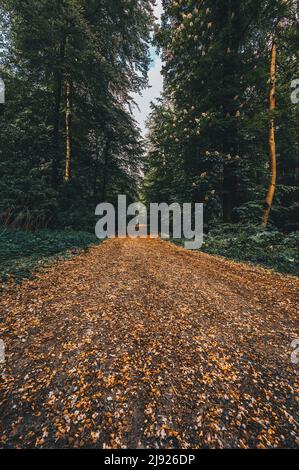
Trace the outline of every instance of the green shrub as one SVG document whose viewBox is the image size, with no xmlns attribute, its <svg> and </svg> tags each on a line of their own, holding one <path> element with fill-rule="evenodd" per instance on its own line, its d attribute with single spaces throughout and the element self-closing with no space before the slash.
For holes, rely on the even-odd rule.
<svg viewBox="0 0 299 470">
<path fill-rule="evenodd" d="M 204 244 L 200 250 L 210 254 L 218 255 L 239 261 L 247 262 L 264 266 L 281 272 L 299 276 L 299 271 L 298 255 L 299 237 L 299 231 L 289 234 L 285 234 L 276 230 L 263 231 L 260 227 L 249 225 L 220 225 L 208 231 L 210 232 L 204 238 Z"/>
<path fill-rule="evenodd" d="M 16 230 L 4 228 L 0 228 L 0 278 L 3 282 L 8 276 L 13 276 L 18 280 L 31 275 L 32 271 L 36 269 L 38 266 L 50 263 L 62 256 L 69 256 L 92 244 L 99 243 L 95 236 L 87 232 L 75 231 L 41 230 L 36 232 L 32 232 L 21 230 Z"/>
</svg>

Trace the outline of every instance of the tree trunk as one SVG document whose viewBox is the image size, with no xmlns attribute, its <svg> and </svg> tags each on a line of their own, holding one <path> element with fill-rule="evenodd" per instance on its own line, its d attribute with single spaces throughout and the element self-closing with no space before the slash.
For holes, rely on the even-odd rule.
<svg viewBox="0 0 299 470">
<path fill-rule="evenodd" d="M 72 83 L 70 79 L 67 80 L 66 89 L 66 155 L 65 176 L 65 180 L 66 182 L 70 181 L 70 167 L 71 157 L 72 135 L 71 125 L 72 121 Z"/>
<path fill-rule="evenodd" d="M 55 102 L 53 124 L 53 148 L 52 171 L 52 185 L 55 189 L 57 187 L 58 181 L 59 153 L 59 148 L 58 150 L 59 142 L 60 118 L 61 97 L 62 93 L 62 78 L 61 73 L 57 73 L 55 79 Z"/>
<path fill-rule="evenodd" d="M 103 175 L 102 186 L 102 202 L 105 202 L 106 198 L 107 185 L 108 179 L 108 173 L 109 155 L 110 149 L 109 140 L 108 142 L 105 150 L 104 157 Z"/>
<path fill-rule="evenodd" d="M 98 202 L 98 179 L 99 159 L 99 145 L 98 138 L 96 135 L 95 142 L 95 156 L 94 169 L 93 188 L 93 195 L 94 203 L 97 204 Z"/>
<path fill-rule="evenodd" d="M 61 70 L 57 67 L 54 77 L 54 101 L 53 124 L 53 141 L 52 173 L 51 177 L 52 181 L 52 187 L 56 189 L 58 184 L 59 162 L 59 142 L 60 120 L 60 112 L 62 97 L 62 87 L 63 75 Z M 65 39 L 61 42 L 59 55 L 60 61 L 59 65 L 63 62 L 65 54 Z"/>
<path fill-rule="evenodd" d="M 223 29 L 227 28 L 227 33 L 223 40 L 223 79 L 222 88 L 224 91 L 223 104 L 223 117 L 226 119 L 235 116 L 238 106 L 234 99 L 239 85 L 238 80 L 238 71 L 236 68 L 236 59 L 238 52 L 241 34 L 239 22 L 240 12 L 240 2 L 236 0 L 230 0 L 221 4 L 223 9 Z M 234 164 L 225 162 L 223 167 L 222 198 L 222 211 L 224 223 L 233 223 L 233 213 L 237 203 L 237 199 L 238 179 L 236 173 L 236 168 Z M 229 128 L 224 128 L 222 136 L 222 150 L 225 157 L 229 155 L 235 155 L 238 141 L 238 129 L 236 123 L 231 122 Z M 234 86 L 236 90 L 231 91 Z"/>
<path fill-rule="evenodd" d="M 229 165 L 224 165 L 223 174 L 223 195 L 222 199 L 223 209 L 223 222 L 229 224 L 234 222 L 233 217 L 233 212 L 236 206 L 237 200 L 237 179 L 235 175 L 235 169 L 232 167 L 227 166 Z"/>
<path fill-rule="evenodd" d="M 262 227 L 265 228 L 267 227 L 276 189 L 277 172 L 276 161 L 276 153 L 275 130 L 275 121 L 272 116 L 269 133 L 269 147 L 270 169 L 271 174 L 270 177 L 270 181 L 267 194 L 265 201 L 265 207 L 263 216 L 262 221 Z M 270 78 L 271 82 L 269 102 L 270 102 L 270 112 L 272 113 L 276 108 L 276 74 L 277 52 L 277 48 L 276 41 L 277 40 L 273 39 L 271 55 L 271 59 Z"/>
</svg>

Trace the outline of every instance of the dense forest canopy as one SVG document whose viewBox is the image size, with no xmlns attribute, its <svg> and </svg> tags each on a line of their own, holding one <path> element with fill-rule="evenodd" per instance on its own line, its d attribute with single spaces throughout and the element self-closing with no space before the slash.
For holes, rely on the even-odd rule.
<svg viewBox="0 0 299 470">
<path fill-rule="evenodd" d="M 149 52 L 150 38 L 153 22 L 152 0 L 26 0 L 2 0 L 0 9 L 1 53 L 0 63 L 1 73 L 6 85 L 6 104 L 0 107 L 0 185 L 1 195 L 0 212 L 2 222 L 16 226 L 29 228 L 50 226 L 83 228 L 93 230 L 95 205 L 102 200 L 114 200 L 117 194 L 124 193 L 133 198 L 136 193 L 143 152 L 143 146 L 138 128 L 131 113 L 133 93 L 139 92 L 147 85 L 147 72 L 150 61 Z"/>
<path fill-rule="evenodd" d="M 6 104 L 0 106 L 0 188 L 1 192 L 0 215 L 3 224 L 31 228 L 49 227 L 94 229 L 94 207 L 101 201 L 115 202 L 117 194 L 126 194 L 132 200 L 140 197 L 147 202 L 204 202 L 206 225 L 247 223 L 275 227 L 285 232 L 298 229 L 298 119 L 299 107 L 291 98 L 291 84 L 298 76 L 298 3 L 292 0 L 165 0 L 161 26 L 154 23 L 154 0 L 2 0 L 0 13 L 1 43 L 0 73 L 6 84 Z M 146 142 L 142 137 L 132 113 L 132 96 L 147 87 L 147 74 L 150 63 L 150 46 L 153 39 L 163 58 L 164 95 L 153 107 Z"/>
<path fill-rule="evenodd" d="M 264 203 L 271 172 L 277 171 L 277 179 L 270 180 L 270 188 L 275 194 L 270 223 L 286 230 L 298 229 L 298 155 L 299 151 L 298 122 L 299 108 L 291 99 L 291 84 L 298 74 L 298 4 L 294 1 L 268 0 L 234 0 L 170 1 L 164 0 L 163 23 L 156 36 L 157 45 L 161 48 L 164 61 L 165 89 L 163 99 L 154 107 L 150 121 L 149 149 L 146 167 L 145 196 L 148 201 L 154 198 L 160 201 L 180 201 L 189 200 L 205 202 L 205 218 L 207 223 L 222 222 L 227 223 L 246 222 L 260 224 L 263 211 L 272 205 Z M 269 165 L 269 145 L 272 122 L 276 148 L 276 153 Z M 272 47 L 274 43 L 277 57 L 272 56 L 272 77 L 270 73 Z M 271 110 L 269 103 L 269 92 L 272 92 L 273 105 Z M 270 222 L 266 213 L 265 226 Z M 274 107 L 274 85 L 276 103 Z"/>
</svg>

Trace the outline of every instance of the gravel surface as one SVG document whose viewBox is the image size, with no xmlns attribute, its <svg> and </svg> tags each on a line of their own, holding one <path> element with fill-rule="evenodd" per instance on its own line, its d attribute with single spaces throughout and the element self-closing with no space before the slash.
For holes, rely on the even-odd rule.
<svg viewBox="0 0 299 470">
<path fill-rule="evenodd" d="M 34 279 L 24 281 L 21 285 L 7 284 L 2 286 L 0 309 L 0 337 L 6 346 L 6 363 L 0 366 L 1 381 L 0 400 L 0 447 L 5 448 L 71 448 L 75 447 L 100 448 L 248 448 L 298 447 L 298 366 L 291 363 L 292 341 L 298 337 L 298 279 L 266 270 L 204 254 L 189 252 L 161 240 L 115 239 L 106 242 L 73 259 L 62 261 L 37 273 Z"/>
</svg>

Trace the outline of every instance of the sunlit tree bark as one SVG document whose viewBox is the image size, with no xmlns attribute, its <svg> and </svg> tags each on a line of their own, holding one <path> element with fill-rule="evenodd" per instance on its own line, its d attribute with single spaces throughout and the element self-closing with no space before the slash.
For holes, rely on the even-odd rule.
<svg viewBox="0 0 299 470">
<path fill-rule="evenodd" d="M 69 181 L 70 179 L 70 172 L 71 152 L 71 148 L 72 140 L 71 135 L 72 135 L 71 131 L 72 111 L 72 83 L 70 79 L 67 80 L 66 89 L 66 160 L 65 177 L 65 181 Z"/>
<path fill-rule="evenodd" d="M 277 172 L 276 153 L 275 130 L 275 120 L 272 116 L 270 125 L 269 136 L 269 148 L 270 170 L 270 181 L 267 194 L 265 201 L 265 207 L 262 220 L 262 227 L 265 228 L 267 227 L 276 189 Z M 269 102 L 270 104 L 270 112 L 273 113 L 276 108 L 276 76 L 277 54 L 277 49 L 276 38 L 273 39 L 271 54 L 270 83 L 271 81 Z"/>
</svg>

